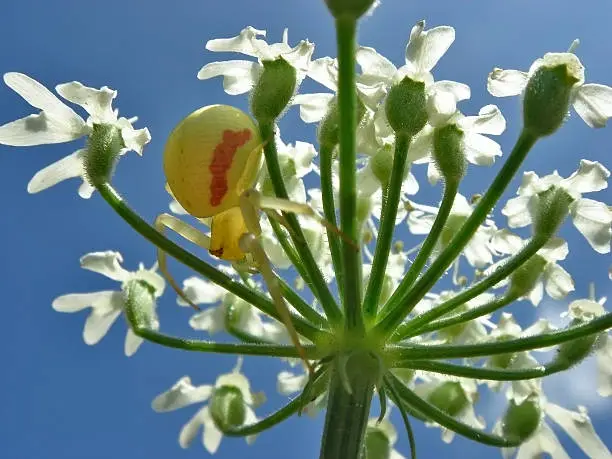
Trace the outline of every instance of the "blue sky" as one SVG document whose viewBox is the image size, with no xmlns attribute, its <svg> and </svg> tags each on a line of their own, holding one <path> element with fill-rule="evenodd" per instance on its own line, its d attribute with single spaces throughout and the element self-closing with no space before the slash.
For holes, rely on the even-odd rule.
<svg viewBox="0 0 612 459">
<path fill-rule="evenodd" d="M 80 269 L 77 260 L 86 252 L 113 249 L 123 253 L 127 269 L 154 262 L 154 248 L 134 234 L 96 195 L 88 202 L 76 196 L 77 181 L 68 181 L 37 195 L 27 195 L 26 184 L 36 171 L 80 147 L 78 143 L 22 149 L 0 146 L 0 191 L 6 197 L 0 230 L 4 242 L 0 272 L 4 295 L 0 342 L 0 358 L 5 368 L 0 384 L 3 401 L 0 411 L 0 457 L 15 459 L 48 457 L 77 458 L 191 458 L 208 456 L 198 442 L 183 452 L 177 444 L 178 432 L 195 408 L 159 415 L 150 410 L 150 400 L 185 374 L 196 384 L 213 383 L 217 374 L 232 370 L 234 358 L 183 353 L 146 344 L 132 359 L 123 356 L 124 323 L 118 322 L 100 344 L 92 348 L 83 343 L 81 336 L 85 314 L 58 314 L 51 309 L 51 301 L 60 294 L 116 288 L 112 281 Z M 227 103 L 246 108 L 246 97 L 231 97 L 223 93 L 220 79 L 201 82 L 194 77 L 203 64 L 220 59 L 203 48 L 208 39 L 235 36 L 246 24 L 268 31 L 269 41 L 279 41 L 286 26 L 292 44 L 305 37 L 316 44 L 315 58 L 335 54 L 333 24 L 321 0 L 240 0 L 217 2 L 201 0 L 130 2 L 115 0 L 100 2 L 23 0 L 6 4 L 0 17 L 0 72 L 17 71 L 28 74 L 49 87 L 74 79 L 93 87 L 107 85 L 120 92 L 115 105 L 126 116 L 139 115 L 138 127 L 148 126 L 153 138 L 142 159 L 130 153 L 120 164 L 114 182 L 139 212 L 148 219 L 168 209 L 160 157 L 167 134 L 182 117 L 203 105 Z M 453 25 L 458 38 L 434 71 L 436 79 L 449 79 L 470 84 L 473 98 L 460 107 L 469 115 L 488 103 L 498 103 L 509 123 L 499 141 L 508 153 L 520 127 L 518 99 L 496 100 L 485 91 L 486 76 L 493 67 L 527 69 L 533 60 L 548 51 L 565 51 L 575 37 L 582 40 L 577 52 L 587 69 L 587 81 L 612 84 L 609 32 L 612 5 L 604 0 L 584 0 L 580 7 L 553 0 L 492 2 L 488 0 L 472 0 L 468 2 L 384 0 L 380 8 L 362 23 L 359 40 L 401 65 L 410 29 L 417 20 L 426 19 L 428 26 Z M 537 145 L 523 167 L 546 175 L 557 168 L 563 176 L 573 172 L 581 157 L 610 164 L 611 129 L 591 130 L 574 114 L 559 133 Z M 316 419 L 295 418 L 262 435 L 248 450 L 242 440 L 224 440 L 218 457 L 312 458 L 317 456 L 323 416 Z M 572 408 L 579 404 L 587 405 L 605 442 L 612 446 L 612 429 L 609 424 L 610 403 L 594 397 L 594 374 L 588 362 L 570 375 L 550 383 L 551 399 Z M 598 296 L 612 293 L 606 274 L 611 257 L 594 253 L 573 227 L 565 226 L 560 234 L 570 240 L 571 254 L 564 265 L 574 276 L 577 296 L 586 296 L 589 281 L 598 284 Z M 438 429 L 428 429 L 415 422 L 420 457 L 443 456 L 497 457 L 497 451 L 457 438 L 450 447 L 440 442 Z M 255 390 L 265 390 L 269 399 L 260 412 L 271 412 L 284 401 L 274 390 L 276 373 L 282 368 L 278 361 L 249 358 L 243 367 Z M 189 311 L 177 308 L 170 293 L 161 300 L 160 314 L 164 329 L 174 333 L 185 332 Z M 32 112 L 30 107 L 7 87 L 0 84 L 0 125 Z M 314 141 L 314 127 L 301 124 L 294 108 L 280 123 L 285 141 Z M 557 316 L 565 306 L 546 303 L 536 310 L 524 302 L 514 307 L 520 317 Z M 500 164 L 488 171 L 470 169 L 463 193 L 480 192 Z M 432 189 L 417 170 L 426 204 L 437 201 L 439 189 Z M 479 403 L 481 413 L 496 412 L 497 404 Z M 399 451 L 408 454 L 406 436 L 400 433 Z M 611 193 L 607 190 L 595 197 L 610 203 Z M 568 442 L 570 457 L 581 457 L 579 451 Z M 175 265 L 177 278 L 189 273 Z"/>
</svg>

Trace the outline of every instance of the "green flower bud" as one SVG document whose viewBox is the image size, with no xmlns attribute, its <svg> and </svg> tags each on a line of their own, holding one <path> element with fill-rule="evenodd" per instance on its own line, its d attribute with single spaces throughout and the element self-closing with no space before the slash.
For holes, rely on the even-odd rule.
<svg viewBox="0 0 612 459">
<path fill-rule="evenodd" d="M 371 426 L 368 426 L 365 435 L 364 444 L 364 448 L 361 455 L 361 459 L 384 459 L 389 458 L 391 450 L 391 446 L 388 438 L 381 430 Z"/>
<path fill-rule="evenodd" d="M 357 19 L 366 13 L 371 8 L 376 6 L 377 1 L 373 0 L 325 0 L 325 2 L 332 15 L 336 18 L 345 17 Z"/>
<path fill-rule="evenodd" d="M 553 366 L 557 364 L 569 367 L 574 366 L 584 360 L 600 347 L 600 345 L 604 342 L 605 332 L 603 333 L 596 333 L 561 344 L 557 350 L 557 354 L 553 362 Z M 570 324 L 570 326 L 577 326 L 585 323 L 585 321 L 578 319 L 574 319 Z"/>
<path fill-rule="evenodd" d="M 433 138 L 433 158 L 438 169 L 447 183 L 458 184 L 466 173 L 467 165 L 464 153 L 463 139 L 464 133 L 460 128 L 453 124 L 451 124 L 441 127 L 435 128 Z"/>
<path fill-rule="evenodd" d="M 211 416 L 216 425 L 222 432 L 226 432 L 244 424 L 246 417 L 246 407 L 242 393 L 237 387 L 231 386 L 223 386 L 215 390 L 211 399 L 209 407 Z"/>
<path fill-rule="evenodd" d="M 560 188 L 553 186 L 547 190 L 538 194 L 537 205 L 533 226 L 534 236 L 549 239 L 554 235 L 569 213 L 569 206 L 574 200 L 566 191 Z"/>
<path fill-rule="evenodd" d="M 237 326 L 240 322 L 243 314 L 247 309 L 249 307 L 248 303 L 244 302 L 243 300 L 233 296 L 231 303 L 226 304 L 225 313 L 225 322 L 228 327 L 233 327 Z"/>
<path fill-rule="evenodd" d="M 372 208 L 372 204 L 370 196 L 358 196 L 356 204 L 356 218 L 361 228 L 365 224 L 371 213 Z"/>
<path fill-rule="evenodd" d="M 524 128 L 537 136 L 546 136 L 555 132 L 562 124 L 566 117 L 570 107 L 572 90 L 576 84 L 581 81 L 580 73 L 584 70 L 574 54 L 563 53 L 561 54 L 548 54 L 542 61 L 542 66 L 537 69 L 530 78 L 525 89 L 523 104 Z"/>
<path fill-rule="evenodd" d="M 516 358 L 517 354 L 515 353 L 506 353 L 504 354 L 500 354 L 492 355 L 489 360 L 490 364 L 493 368 L 506 369 L 511 365 Z M 515 339 L 515 337 L 506 335 L 507 336 L 503 336 L 497 337 L 496 342 L 503 342 L 508 340 Z"/>
<path fill-rule="evenodd" d="M 424 82 L 415 81 L 406 76 L 402 81 L 391 87 L 387 96 L 385 104 L 385 111 L 390 127 L 398 134 L 404 134 L 412 137 L 424 127 L 428 119 L 426 107 L 426 101 L 427 101 Z"/>
<path fill-rule="evenodd" d="M 330 103 L 326 114 L 319 125 L 317 134 L 320 145 L 333 149 L 339 142 L 339 112 L 336 97 Z M 366 111 L 366 108 L 360 97 L 357 97 L 356 117 L 358 123 L 361 121 Z"/>
<path fill-rule="evenodd" d="M 511 401 L 502 421 L 502 433 L 505 438 L 512 441 L 523 441 L 529 438 L 536 430 L 540 424 L 541 416 L 541 410 L 536 400 L 527 399 L 518 405 L 513 401 Z"/>
<path fill-rule="evenodd" d="M 439 409 L 451 416 L 456 416 L 469 406 L 470 402 L 467 395 L 459 382 L 448 381 L 435 388 L 427 397 L 427 401 Z"/>
<path fill-rule="evenodd" d="M 107 124 L 94 124 L 92 131 L 88 138 L 87 153 L 85 156 L 84 164 L 87 178 L 90 183 L 95 186 L 109 181 L 111 177 L 116 160 L 125 146 L 120 130 L 115 126 Z"/>
<path fill-rule="evenodd" d="M 386 187 L 391 175 L 393 167 L 394 153 L 391 145 L 385 145 L 377 151 L 377 153 L 371 158 L 370 163 L 373 172 L 376 177 L 384 188 Z"/>
<path fill-rule="evenodd" d="M 462 226 L 468 217 L 464 215 L 456 214 L 450 214 L 446 222 L 444 227 L 441 232 L 440 241 L 443 247 L 446 247 Z"/>
<path fill-rule="evenodd" d="M 125 303 L 125 312 L 129 322 L 134 328 L 151 329 L 156 329 L 158 325 L 158 321 L 156 312 L 155 289 L 144 280 L 135 279 L 126 283 L 123 287 L 123 292 Z"/>
<path fill-rule="evenodd" d="M 251 109 L 254 117 L 260 123 L 268 123 L 272 122 L 278 118 L 287 106 L 293 96 L 296 89 L 297 81 L 297 72 L 295 68 L 284 59 L 281 56 L 276 59 L 271 61 L 263 61 L 263 70 L 252 92 L 251 99 Z"/>
<path fill-rule="evenodd" d="M 542 257 L 538 255 L 534 255 L 526 262 L 512 273 L 510 277 L 510 285 L 508 293 L 517 297 L 521 297 L 526 295 L 534 289 L 547 263 L 547 261 Z"/>
</svg>

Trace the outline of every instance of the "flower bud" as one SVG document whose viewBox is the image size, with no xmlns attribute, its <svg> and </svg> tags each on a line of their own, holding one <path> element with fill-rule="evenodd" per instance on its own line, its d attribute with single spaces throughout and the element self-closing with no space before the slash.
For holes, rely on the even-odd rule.
<svg viewBox="0 0 612 459">
<path fill-rule="evenodd" d="M 389 439 L 381 430 L 375 427 L 368 426 L 365 435 L 364 444 L 364 448 L 361 455 L 361 459 L 370 459 L 389 458 L 391 450 L 391 447 Z"/>
<path fill-rule="evenodd" d="M 538 197 L 532 201 L 537 204 L 533 210 L 534 216 L 533 230 L 536 237 L 540 237 L 546 240 L 550 239 L 554 235 L 569 213 L 569 206 L 574 200 L 566 191 L 561 188 L 554 186 L 536 196 Z"/>
<path fill-rule="evenodd" d="M 574 366 L 582 361 L 592 354 L 593 351 L 597 350 L 604 341 L 605 336 L 605 332 L 603 333 L 597 333 L 589 335 L 567 342 L 563 343 L 558 347 L 556 356 L 551 365 L 560 365 L 568 367 Z M 579 319 L 573 319 L 569 326 L 576 326 L 586 323 Z"/>
<path fill-rule="evenodd" d="M 404 134 L 412 137 L 424 127 L 428 119 L 427 108 L 427 100 L 424 82 L 415 81 L 406 76 L 403 80 L 391 87 L 385 102 L 385 111 L 387 118 L 389 124 L 396 134 Z"/>
<path fill-rule="evenodd" d="M 430 392 L 427 398 L 427 401 L 450 416 L 456 416 L 469 406 L 470 402 L 467 395 L 459 382 L 448 381 L 443 383 Z"/>
<path fill-rule="evenodd" d="M 438 169 L 447 183 L 451 183 L 457 185 L 465 175 L 467 164 L 464 153 L 463 138 L 464 134 L 462 130 L 454 124 L 448 124 L 446 126 L 435 128 L 433 138 L 433 158 Z"/>
<path fill-rule="evenodd" d="M 546 136 L 552 134 L 561 126 L 567 115 L 571 102 L 571 94 L 576 84 L 584 80 L 584 69 L 575 55 L 568 53 L 550 53 L 533 65 L 539 66 L 531 76 L 525 89 L 523 104 L 524 128 L 536 136 Z"/>
<path fill-rule="evenodd" d="M 325 0 L 325 2 L 332 15 L 336 18 L 345 17 L 357 19 L 367 12 L 372 8 L 376 6 L 378 2 L 374 0 Z"/>
<path fill-rule="evenodd" d="M 381 184 L 383 188 L 386 188 L 392 172 L 394 156 L 392 145 L 385 145 L 377 151 L 370 161 L 370 165 L 374 174 Z"/>
<path fill-rule="evenodd" d="M 85 169 L 88 180 L 92 185 L 96 186 L 109 181 L 112 174 L 115 162 L 121 152 L 125 147 L 121 132 L 116 126 L 108 124 L 94 124 L 88 139 L 87 151 L 84 162 Z"/>
<path fill-rule="evenodd" d="M 155 289 L 146 282 L 140 279 L 134 279 L 127 282 L 123 288 L 123 292 L 125 303 L 125 310 L 129 323 L 134 327 L 145 329 L 157 329 L 158 325 L 158 321 L 156 312 Z"/>
<path fill-rule="evenodd" d="M 448 218 L 441 232 L 440 238 L 440 242 L 443 247 L 446 247 L 464 224 L 468 217 L 464 215 L 451 213 Z"/>
<path fill-rule="evenodd" d="M 259 123 L 268 123 L 272 122 L 278 118 L 287 106 L 294 94 L 297 84 L 297 70 L 283 58 L 280 57 L 274 60 L 262 61 L 263 68 L 262 72 L 252 92 L 251 99 L 251 108 L 253 115 Z"/>
<path fill-rule="evenodd" d="M 534 255 L 522 265 L 514 271 L 510 277 L 510 286 L 507 294 L 514 295 L 518 298 L 525 296 L 534 289 L 547 263 L 547 261 L 542 257 L 538 255 Z"/>
<path fill-rule="evenodd" d="M 503 418 L 501 427 L 503 436 L 510 441 L 523 441 L 529 438 L 536 430 L 540 424 L 541 416 L 541 410 L 536 400 L 528 399 L 519 405 L 510 400 L 510 404 Z"/>
<path fill-rule="evenodd" d="M 214 393 L 211 399 L 209 407 L 211 416 L 216 425 L 222 432 L 226 432 L 244 424 L 246 417 L 246 408 L 244 399 L 242 393 L 239 388 L 225 385 L 215 389 Z"/>
<path fill-rule="evenodd" d="M 320 145 L 332 149 L 339 143 L 339 112 L 336 97 L 330 103 L 326 114 L 320 123 L 318 129 L 318 140 Z M 357 97 L 356 117 L 358 123 L 361 121 L 366 111 L 366 109 L 360 97 Z"/>
</svg>

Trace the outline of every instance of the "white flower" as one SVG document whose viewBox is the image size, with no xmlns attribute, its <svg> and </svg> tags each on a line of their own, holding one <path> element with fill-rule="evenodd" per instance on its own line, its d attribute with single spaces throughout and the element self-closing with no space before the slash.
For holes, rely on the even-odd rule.
<svg viewBox="0 0 612 459">
<path fill-rule="evenodd" d="M 533 63 L 528 73 L 516 70 L 503 70 L 496 67 L 489 75 L 487 86 L 489 91 L 493 96 L 502 97 L 518 95 L 523 92 L 529 80 L 537 70 L 544 66 L 553 67 L 566 64 L 570 74 L 577 80 L 572 89 L 570 97 L 575 110 L 588 126 L 595 128 L 604 127 L 608 119 L 612 114 L 612 87 L 598 84 L 584 84 L 584 67 L 576 55 L 572 53 L 548 53 Z"/>
<path fill-rule="evenodd" d="M 283 395 L 289 395 L 303 390 L 308 382 L 309 376 L 307 373 L 297 374 L 287 371 L 281 371 L 277 377 L 277 391 Z M 316 416 L 321 411 L 325 409 L 327 398 L 327 391 L 324 392 L 308 403 L 303 408 L 303 412 L 312 417 Z"/>
<path fill-rule="evenodd" d="M 472 267 L 482 268 L 492 263 L 494 251 L 490 241 L 497 230 L 493 221 L 487 219 L 477 230 L 463 250 L 464 255 Z M 445 247 L 463 223 L 471 214 L 473 207 L 463 195 L 457 193 L 447 221 L 437 245 L 438 251 Z M 439 208 L 418 204 L 410 201 L 411 212 L 408 214 L 407 221 L 410 232 L 414 234 L 429 234 Z"/>
<path fill-rule="evenodd" d="M 607 188 L 607 179 L 611 174 L 601 163 L 585 160 L 581 160 L 579 168 L 569 177 L 564 179 L 556 171 L 549 175 L 540 178 L 534 171 L 524 173 L 522 184 L 517 192 L 518 197 L 510 199 L 502 210 L 503 214 L 507 216 L 509 226 L 514 228 L 527 226 L 534 220 L 533 209 L 537 209 L 538 194 L 543 192 L 554 186 L 562 189 L 575 200 L 569 205 L 569 212 L 576 227 L 587 240 L 593 249 L 599 253 L 609 253 L 612 234 L 612 210 L 604 203 L 582 197 L 583 193 L 595 192 Z"/>
<path fill-rule="evenodd" d="M 529 459 L 548 455 L 556 459 L 570 459 L 563 446 L 552 429 L 546 421 L 550 419 L 562 429 L 580 448 L 590 458 L 604 459 L 612 457 L 610 452 L 595 431 L 585 407 L 578 405 L 578 411 L 572 411 L 546 401 L 543 396 L 536 399 L 532 398 L 534 402 L 539 404 L 542 414 L 539 425 L 533 434 L 517 448 L 510 448 L 502 449 L 503 457 L 508 459 L 516 454 L 516 459 Z M 499 432 L 501 428 L 501 420 L 495 425 L 494 432 Z"/>
<path fill-rule="evenodd" d="M 240 360 L 231 373 L 220 375 L 217 379 L 215 385 L 207 385 L 193 386 L 188 376 L 179 379 L 169 390 L 158 395 L 152 402 L 153 411 L 160 413 L 173 411 L 193 404 L 205 402 L 215 395 L 216 391 L 224 387 L 232 387 L 239 390 L 245 405 L 245 416 L 244 425 L 254 424 L 258 419 L 252 409 L 264 402 L 264 394 L 255 394 L 251 392 L 249 381 L 240 371 L 242 361 Z M 182 448 L 188 448 L 202 426 L 203 430 L 202 438 L 203 444 L 209 453 L 213 454 L 217 451 L 223 436 L 212 417 L 208 405 L 204 405 L 183 427 L 179 435 L 179 443 Z M 255 436 L 247 436 L 246 440 L 249 444 L 254 441 Z"/>
<path fill-rule="evenodd" d="M 499 135 L 505 130 L 506 123 L 505 119 L 497 106 L 489 105 L 481 108 L 477 116 L 465 116 L 456 110 L 450 110 L 452 104 L 448 103 L 445 109 L 436 107 L 435 111 L 429 110 L 429 122 L 415 137 L 411 143 L 408 152 L 408 161 L 416 163 L 429 163 L 427 172 L 430 183 L 435 184 L 442 176 L 432 160 L 434 128 L 452 124 L 456 125 L 463 133 L 462 142 L 462 149 L 467 161 L 476 165 L 489 166 L 493 164 L 496 156 L 502 156 L 501 145 L 482 134 Z M 438 92 L 433 99 L 448 98 L 448 92 Z M 444 113 L 440 110 L 447 110 L 450 115 Z"/>
<path fill-rule="evenodd" d="M 53 308 L 60 312 L 76 312 L 91 306 L 92 311 L 86 320 L 83 335 L 86 344 L 93 345 L 99 342 L 104 336 L 117 318 L 125 308 L 125 299 L 122 291 L 101 291 L 89 293 L 79 293 L 63 295 L 55 299 L 52 304 Z M 123 259 L 119 252 L 108 251 L 88 253 L 80 259 L 81 267 L 101 274 L 124 285 L 131 280 L 141 280 L 154 289 L 155 298 L 161 297 L 165 287 L 165 281 L 156 271 L 156 266 L 146 270 L 141 263 L 139 269 L 134 272 L 127 271 L 121 265 Z M 142 343 L 143 339 L 136 335 L 128 327 L 124 349 L 126 355 L 130 356 L 134 354 Z M 160 324 L 156 321 L 153 328 L 157 329 Z"/>
<path fill-rule="evenodd" d="M 40 112 L 0 126 L 0 144 L 15 146 L 29 146 L 62 143 L 78 139 L 90 135 L 95 124 L 108 124 L 113 125 L 120 130 L 125 147 L 119 154 L 132 150 L 142 155 L 143 146 L 151 140 L 148 128 L 134 129 L 131 124 L 137 119 L 118 118 L 118 112 L 112 108 L 111 103 L 118 93 L 105 86 L 99 89 L 90 88 L 75 81 L 57 85 L 55 89 L 58 94 L 68 101 L 81 106 L 90 115 L 86 121 L 41 84 L 28 76 L 20 73 L 10 72 L 4 75 L 5 83 L 27 101 L 32 106 L 41 110 Z M 28 185 L 28 193 L 35 193 L 48 188 L 64 180 L 75 177 L 82 177 L 83 183 L 79 189 L 79 195 L 83 198 L 89 198 L 95 189 L 87 180 L 84 165 L 84 160 L 87 153 L 87 149 L 79 149 L 70 155 L 46 167 L 34 175 Z"/>
<path fill-rule="evenodd" d="M 209 40 L 206 45 L 207 50 L 215 52 L 235 52 L 257 58 L 258 62 L 243 60 L 233 60 L 222 62 L 213 62 L 205 65 L 198 73 L 197 77 L 202 80 L 220 76 L 224 77 L 223 83 L 225 92 L 232 95 L 238 95 L 250 91 L 258 80 L 263 68 L 262 61 L 269 61 L 281 57 L 294 67 L 297 71 L 297 81 L 296 88 L 306 75 L 314 49 L 314 45 L 307 41 L 302 40 L 292 49 L 288 44 L 288 34 L 286 28 L 283 34 L 283 39 L 281 43 L 270 44 L 257 37 L 265 37 L 266 31 L 253 28 L 249 26 L 241 31 L 239 35 L 233 38 Z"/>
</svg>

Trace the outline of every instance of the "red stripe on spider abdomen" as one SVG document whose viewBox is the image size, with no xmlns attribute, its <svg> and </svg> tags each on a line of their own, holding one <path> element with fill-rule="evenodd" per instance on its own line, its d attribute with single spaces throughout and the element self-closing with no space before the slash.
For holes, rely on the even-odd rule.
<svg viewBox="0 0 612 459">
<path fill-rule="evenodd" d="M 218 206 L 228 191 L 227 172 L 231 167 L 236 151 L 251 139 L 252 133 L 248 128 L 240 131 L 224 130 L 222 134 L 222 141 L 215 147 L 212 160 L 209 166 L 209 169 L 212 175 L 212 179 L 210 185 L 210 204 L 214 207 Z"/>
</svg>

